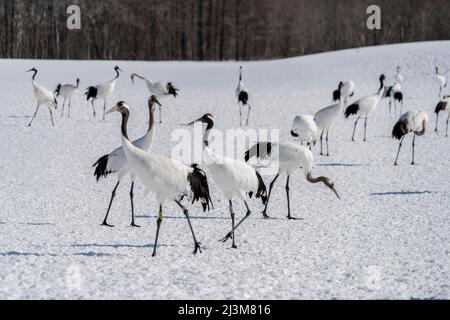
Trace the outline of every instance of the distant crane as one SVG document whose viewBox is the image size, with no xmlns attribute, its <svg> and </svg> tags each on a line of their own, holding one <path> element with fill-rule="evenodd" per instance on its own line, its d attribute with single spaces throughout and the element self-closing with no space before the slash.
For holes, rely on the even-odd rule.
<svg viewBox="0 0 450 320">
<path fill-rule="evenodd" d="M 157 223 L 156 237 L 152 257 L 156 256 L 156 252 L 161 225 L 163 218 L 163 205 L 169 201 L 174 201 L 182 210 L 188 222 L 194 241 L 194 254 L 201 252 L 201 244 L 196 237 L 190 219 L 188 210 L 181 203 L 182 198 L 190 195 L 193 202 L 197 201 L 201 202 L 204 211 L 209 208 L 211 201 L 207 178 L 204 172 L 196 165 L 189 167 L 178 161 L 173 159 L 160 156 L 142 150 L 133 145 L 128 138 L 127 125 L 130 112 L 128 106 L 121 100 L 110 110 L 106 113 L 120 112 L 122 116 L 121 132 L 123 149 L 130 169 L 139 179 L 145 186 L 149 190 L 155 193 L 159 203 L 159 213 Z"/>
<path fill-rule="evenodd" d="M 441 98 L 442 93 L 443 89 L 447 87 L 447 80 L 444 75 L 440 74 L 439 72 L 439 68 L 437 67 L 435 67 L 435 79 L 437 83 L 439 86 L 439 98 Z"/>
<path fill-rule="evenodd" d="M 402 115 L 394 126 L 392 133 L 393 138 L 400 140 L 399 146 L 396 159 L 394 165 L 397 166 L 401 147 L 404 139 L 407 134 L 412 133 L 414 134 L 412 142 L 412 160 L 411 165 L 415 165 L 414 158 L 415 140 L 416 136 L 421 136 L 425 133 L 428 122 L 428 116 L 424 110 L 420 109 L 419 110 L 409 111 Z"/>
<path fill-rule="evenodd" d="M 122 72 L 122 70 L 118 66 L 114 66 L 114 70 L 116 74 L 115 78 L 114 78 L 108 82 L 94 86 L 88 88 L 85 93 L 88 101 L 91 99 L 91 102 L 93 110 L 93 115 L 95 119 L 96 113 L 94 103 L 95 100 L 100 99 L 104 100 L 103 115 L 103 120 L 105 120 L 105 114 L 107 101 L 107 97 L 113 93 L 118 79 L 120 75 L 119 71 Z"/>
<path fill-rule="evenodd" d="M 146 78 L 139 75 L 134 72 L 131 76 L 132 83 L 134 84 L 135 77 L 140 79 L 144 81 L 150 94 L 155 95 L 159 99 L 170 96 L 177 97 L 179 89 L 174 86 L 172 82 L 167 82 L 167 83 L 162 81 L 152 82 Z M 160 106 L 159 111 L 159 122 L 162 123 L 162 110 Z"/>
<path fill-rule="evenodd" d="M 367 121 L 368 117 L 375 109 L 378 105 L 384 93 L 385 89 L 384 82 L 386 77 L 382 74 L 379 79 L 380 83 L 380 87 L 377 93 L 360 99 L 355 102 L 346 109 L 345 114 L 346 119 L 351 115 L 357 115 L 357 119 L 355 123 L 352 137 L 352 141 L 354 141 L 354 138 L 357 124 L 361 117 L 365 117 L 364 130 L 364 142 L 366 142 Z"/>
<path fill-rule="evenodd" d="M 54 93 L 55 93 L 56 97 L 62 96 L 63 98 L 63 104 L 62 106 L 61 119 L 64 115 L 64 108 L 67 100 L 68 102 L 68 118 L 70 118 L 71 105 L 71 101 L 74 94 L 78 91 L 80 82 L 80 79 L 76 79 L 76 85 L 68 84 L 63 84 L 65 85 L 58 84 L 56 89 Z"/>
<path fill-rule="evenodd" d="M 344 106 L 347 106 L 349 98 L 354 96 L 355 86 L 354 82 L 352 81 L 343 82 L 341 81 L 338 86 L 338 89 L 333 92 L 333 102 L 337 102 L 339 100 L 343 100 Z"/>
<path fill-rule="evenodd" d="M 35 80 L 38 71 L 35 67 L 31 69 L 26 72 L 34 72 L 32 79 L 32 83 L 34 91 L 34 95 L 37 101 L 37 104 L 35 112 L 28 126 L 31 127 L 32 123 L 36 116 L 40 106 L 42 105 L 46 105 L 50 113 L 50 115 L 52 126 L 54 126 L 53 115 L 53 110 L 57 110 L 57 102 L 53 92 L 46 88 L 38 84 Z"/>
<path fill-rule="evenodd" d="M 318 132 L 318 127 L 312 115 L 302 115 L 295 117 L 293 123 L 291 133 L 292 136 L 300 139 L 301 143 L 305 142 L 307 146 L 311 149 L 311 145 L 313 145 L 316 143 Z"/>
<path fill-rule="evenodd" d="M 401 85 L 402 84 L 404 83 L 405 79 L 405 78 L 401 71 L 401 67 L 399 66 L 397 66 L 397 72 L 395 76 L 395 82 Z"/>
<path fill-rule="evenodd" d="M 442 112 L 447 112 L 448 114 L 446 125 L 446 137 L 448 137 L 448 131 L 450 116 L 450 95 L 446 95 L 437 105 L 435 109 L 436 117 L 436 124 L 435 131 L 437 134 L 438 130 L 438 122 L 439 114 L 442 110 Z"/>
<path fill-rule="evenodd" d="M 236 96 L 238 100 L 239 111 L 240 117 L 240 126 L 242 126 L 242 109 L 246 106 L 248 107 L 248 111 L 246 123 L 246 127 L 247 125 L 248 127 L 251 108 L 251 106 L 248 102 L 249 98 L 249 93 L 243 82 L 243 66 L 241 66 L 239 72 L 239 81 L 238 86 L 236 90 Z"/>
<path fill-rule="evenodd" d="M 389 112 L 391 115 L 392 107 L 393 102 L 395 106 L 395 110 L 396 112 L 399 104 L 400 106 L 400 114 L 402 114 L 403 106 L 403 96 L 401 83 L 397 82 L 393 84 L 393 85 L 386 88 L 384 94 L 383 93 L 383 98 L 389 98 Z"/>
</svg>

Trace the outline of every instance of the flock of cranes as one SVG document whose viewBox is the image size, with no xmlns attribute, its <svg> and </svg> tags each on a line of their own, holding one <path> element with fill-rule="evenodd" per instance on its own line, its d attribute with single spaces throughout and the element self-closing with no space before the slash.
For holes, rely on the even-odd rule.
<svg viewBox="0 0 450 320">
<path fill-rule="evenodd" d="M 313 175 L 314 159 L 312 148 L 320 136 L 320 156 L 330 156 L 329 143 L 329 134 L 333 125 L 340 116 L 356 116 L 352 137 L 354 142 L 356 129 L 359 120 L 364 119 L 364 141 L 367 141 L 367 120 L 383 99 L 389 98 L 389 113 L 393 104 L 400 107 L 400 116 L 392 130 L 392 137 L 400 141 L 394 166 L 398 164 L 398 159 L 405 136 L 412 133 L 412 164 L 414 164 L 415 138 L 425 133 L 429 121 L 427 113 L 421 109 L 409 111 L 402 114 L 403 97 L 402 88 L 405 78 L 398 66 L 395 81 L 390 87 L 385 85 L 386 76 L 382 74 L 379 78 L 380 85 L 375 93 L 349 103 L 355 94 L 355 85 L 353 81 L 341 82 L 333 93 L 333 104 L 321 109 L 313 115 L 297 115 L 293 121 L 291 135 L 301 142 L 258 142 L 247 151 L 242 160 L 229 158 L 215 152 L 209 145 L 209 137 L 215 123 L 213 115 L 209 113 L 185 125 L 190 126 L 201 124 L 204 128 L 202 141 L 204 160 L 208 175 L 196 164 L 186 165 L 177 160 L 158 155 L 152 148 L 155 138 L 155 109 L 159 107 L 159 122 L 162 123 L 162 105 L 159 99 L 170 96 L 177 97 L 179 90 L 172 82 L 152 82 L 146 78 L 135 73 L 131 74 L 133 85 L 136 78 L 144 81 L 150 95 L 148 102 L 148 130 L 141 138 L 131 141 L 128 135 L 128 120 L 131 112 L 126 102 L 120 101 L 107 112 L 107 98 L 113 93 L 122 70 L 115 65 L 115 77 L 106 83 L 88 87 L 85 93 L 87 101 L 91 101 L 94 118 L 96 114 L 94 102 L 103 99 L 103 120 L 107 114 L 120 113 L 122 120 L 120 130 L 122 145 L 97 160 L 94 164 L 94 174 L 97 180 L 114 176 L 118 180 L 112 192 L 102 226 L 113 227 L 108 220 L 117 189 L 125 177 L 130 177 L 131 227 L 139 227 L 135 222 L 133 197 L 136 178 L 142 183 L 147 190 L 155 194 L 159 205 L 153 256 L 156 255 L 158 240 L 164 216 L 164 206 L 172 201 L 181 209 L 187 220 L 194 242 L 194 254 L 202 251 L 201 243 L 197 240 L 188 210 L 182 202 L 186 198 L 201 204 L 203 211 L 210 210 L 213 204 L 209 189 L 209 177 L 219 187 L 228 203 L 231 220 L 231 229 L 221 241 L 232 240 L 232 248 L 237 248 L 235 231 L 251 214 L 249 199 L 254 197 L 261 200 L 264 207 L 262 214 L 264 218 L 269 218 L 267 211 L 273 188 L 280 175 L 286 174 L 287 219 L 292 220 L 298 219 L 291 215 L 290 196 L 290 178 L 300 167 L 307 182 L 314 184 L 321 183 L 328 188 L 340 199 L 336 186 L 330 177 Z M 37 68 L 32 68 L 27 72 L 33 72 L 32 83 L 37 104 L 36 110 L 29 124 L 30 127 L 41 105 L 49 109 L 52 125 L 54 125 L 53 113 L 58 107 L 57 97 L 63 97 L 61 117 L 64 117 L 64 107 L 68 102 L 68 117 L 70 117 L 71 101 L 80 88 L 80 78 L 74 84 L 59 84 L 54 92 L 36 83 Z M 249 125 L 251 107 L 250 102 L 250 94 L 244 84 L 243 75 L 243 67 L 240 67 L 236 97 L 239 110 L 240 127 L 243 125 L 242 114 L 247 107 L 247 115 L 244 125 Z M 439 96 L 441 100 L 436 107 L 436 133 L 438 129 L 438 120 L 440 112 L 447 112 L 446 133 L 447 137 L 450 117 L 450 95 L 441 95 L 448 82 L 436 66 L 435 77 L 439 87 Z M 269 159 L 278 164 L 278 171 L 267 189 L 263 179 L 257 170 L 248 163 L 252 158 Z M 247 210 L 245 215 L 237 224 L 233 201 L 237 198 L 242 201 Z M 326 154 L 323 145 L 324 138 L 326 143 Z"/>
</svg>

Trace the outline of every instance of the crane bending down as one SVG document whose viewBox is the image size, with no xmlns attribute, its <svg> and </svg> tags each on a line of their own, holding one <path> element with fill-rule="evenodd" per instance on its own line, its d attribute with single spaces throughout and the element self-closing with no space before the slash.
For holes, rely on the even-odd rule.
<svg viewBox="0 0 450 320">
<path fill-rule="evenodd" d="M 104 100 L 103 115 L 103 120 L 105 120 L 105 114 L 107 101 L 107 97 L 113 93 L 118 79 L 120 75 L 119 71 L 122 72 L 122 70 L 118 66 L 114 66 L 114 70 L 116 74 L 115 78 L 114 78 L 108 82 L 94 86 L 88 88 L 85 93 L 88 101 L 91 99 L 91 102 L 93 110 L 93 115 L 95 119 L 96 113 L 94 103 L 95 100 L 100 99 Z"/>
<path fill-rule="evenodd" d="M 365 117 L 364 130 L 364 142 L 366 142 L 367 120 L 369 115 L 375 110 L 383 96 L 385 89 L 384 82 L 386 77 L 382 74 L 379 79 L 380 83 L 380 87 L 377 93 L 360 99 L 348 107 L 345 112 L 345 117 L 348 118 L 352 115 L 357 115 L 357 120 L 355 121 L 353 133 L 352 137 L 352 141 L 355 141 L 354 138 L 357 124 L 361 117 Z"/>
<path fill-rule="evenodd" d="M 437 105 L 435 109 L 436 117 L 436 124 L 435 131 L 437 134 L 438 130 L 438 123 L 439 113 L 442 112 L 447 112 L 448 114 L 447 120 L 446 123 L 446 137 L 448 137 L 448 132 L 450 117 L 450 95 L 446 95 Z"/>
<path fill-rule="evenodd" d="M 174 201 L 182 210 L 188 222 L 194 241 L 194 249 L 193 253 L 201 252 L 201 244 L 196 237 L 190 219 L 188 210 L 181 203 L 182 198 L 186 196 L 190 196 L 193 202 L 199 202 L 203 205 L 203 210 L 209 209 L 211 201 L 207 178 L 204 172 L 196 165 L 189 167 L 178 161 L 173 159 L 155 155 L 140 149 L 133 145 L 128 138 L 127 125 L 130 112 L 128 106 L 122 101 L 106 113 L 120 112 L 122 116 L 121 132 L 123 149 L 130 169 L 146 187 L 150 191 L 155 192 L 159 205 L 159 213 L 157 223 L 156 237 L 152 256 L 156 256 L 156 252 L 160 230 L 163 219 L 163 205 L 169 201 Z"/>
<path fill-rule="evenodd" d="M 317 125 L 321 132 L 320 138 L 321 150 L 320 155 L 324 155 L 323 152 L 323 136 L 326 131 L 326 142 L 327 152 L 326 156 L 329 156 L 329 132 L 332 125 L 340 115 L 344 106 L 344 102 L 339 90 L 339 92 L 335 94 L 334 98 L 338 101 L 338 103 L 324 108 L 320 110 L 315 114 L 314 119 Z"/>
<path fill-rule="evenodd" d="M 429 120 L 426 112 L 421 109 L 407 112 L 401 116 L 393 128 L 392 135 L 394 139 L 400 140 L 399 146 L 396 159 L 394 165 L 397 166 L 398 164 L 398 159 L 403 141 L 406 135 L 410 133 L 414 134 L 412 142 L 412 160 L 411 165 L 415 164 L 414 156 L 415 146 L 415 140 L 416 136 L 420 136 L 424 135 Z"/>
<path fill-rule="evenodd" d="M 336 190 L 334 182 L 330 178 L 322 176 L 316 178 L 312 176 L 313 163 L 314 161 L 312 152 L 308 149 L 299 145 L 287 142 L 280 143 L 260 142 L 252 147 L 246 152 L 245 157 L 246 162 L 255 157 L 261 159 L 268 157 L 278 163 L 279 171 L 271 183 L 269 188 L 269 192 L 263 213 L 264 218 L 270 218 L 267 214 L 267 208 L 274 185 L 276 181 L 282 173 L 286 173 L 287 177 L 286 186 L 286 191 L 288 211 L 287 219 L 292 220 L 298 219 L 291 216 L 290 203 L 290 186 L 289 188 L 290 177 L 298 168 L 302 167 L 307 181 L 311 183 L 317 183 L 322 182 L 335 193 L 336 196 L 340 199 L 339 195 Z"/>
<path fill-rule="evenodd" d="M 70 118 L 71 105 L 71 101 L 74 94 L 78 91 L 80 82 L 80 79 L 76 79 L 76 85 L 68 84 L 63 84 L 65 85 L 58 84 L 56 89 L 54 93 L 55 93 L 56 97 L 62 96 L 63 98 L 63 104 L 62 106 L 61 119 L 64 115 L 64 108 L 67 100 L 68 102 L 68 118 Z"/>
<path fill-rule="evenodd" d="M 222 191 L 229 203 L 229 208 L 232 224 L 232 229 L 221 241 L 225 242 L 232 237 L 232 248 L 237 248 L 235 241 L 235 229 L 240 225 L 251 215 L 251 211 L 246 199 L 247 196 L 251 198 L 254 194 L 256 198 L 261 198 L 262 203 L 265 204 L 267 197 L 266 187 L 259 173 L 252 167 L 243 161 L 232 159 L 218 154 L 209 148 L 209 135 L 214 126 L 214 120 L 212 114 L 208 113 L 187 125 L 193 125 L 197 123 L 201 123 L 207 125 L 203 138 L 203 152 L 207 167 L 213 179 Z M 235 196 L 243 200 L 247 210 L 246 214 L 235 227 L 235 213 L 233 207 L 233 197 Z"/>
<path fill-rule="evenodd" d="M 95 170 L 94 174 L 98 182 L 102 177 L 106 178 L 113 175 L 117 175 L 117 183 L 114 189 L 113 189 L 106 215 L 102 223 L 103 226 L 114 227 L 113 225 L 109 225 L 107 221 L 113 201 L 116 195 L 116 191 L 122 180 L 129 175 L 132 182 L 130 192 L 131 210 L 132 214 L 131 227 L 140 227 L 135 224 L 133 197 L 134 199 L 134 188 L 136 175 L 131 170 L 124 152 L 123 147 L 119 147 L 110 153 L 99 158 L 93 166 Z M 155 126 L 154 115 L 155 105 L 161 105 L 154 95 L 148 99 L 149 116 L 148 129 L 146 134 L 140 138 L 132 142 L 134 146 L 142 150 L 147 151 L 151 150 L 154 141 L 155 131 Z"/>
<path fill-rule="evenodd" d="M 315 145 L 317 139 L 318 131 L 318 127 L 312 115 L 302 115 L 295 117 L 293 123 L 291 133 L 292 136 L 300 139 L 302 146 L 304 141 L 311 151 L 311 145 Z"/>
<path fill-rule="evenodd" d="M 57 102 L 53 92 L 46 88 L 38 84 L 35 80 L 38 71 L 35 67 L 31 69 L 26 72 L 34 72 L 32 79 L 32 83 L 34 91 L 34 95 L 37 101 L 37 104 L 35 112 L 28 126 L 31 127 L 32 123 L 36 116 L 40 106 L 42 105 L 46 105 L 49 111 L 51 120 L 52 126 L 54 126 L 53 115 L 53 110 L 57 110 Z"/>
<path fill-rule="evenodd" d="M 246 105 L 248 108 L 248 110 L 246 122 L 246 126 L 248 126 L 249 122 L 251 107 L 251 106 L 248 101 L 249 99 L 249 93 L 243 82 L 243 66 L 240 67 L 239 76 L 239 81 L 238 86 L 236 90 L 236 98 L 238 99 L 238 103 L 240 118 L 240 126 L 242 126 L 242 110 Z"/>
<path fill-rule="evenodd" d="M 397 111 L 398 105 L 400 105 L 400 114 L 402 114 L 403 106 L 403 98 L 402 87 L 399 81 L 393 84 L 393 85 L 386 88 L 384 94 L 383 93 L 383 98 L 388 98 L 389 100 L 389 112 L 391 115 L 392 109 L 392 104 L 394 104 L 396 113 Z"/>
<path fill-rule="evenodd" d="M 172 82 L 167 82 L 160 81 L 156 82 L 152 82 L 146 78 L 135 73 L 134 72 L 131 76 L 132 83 L 134 84 L 134 78 L 138 78 L 144 81 L 150 94 L 155 95 L 159 99 L 170 96 L 177 97 L 179 89 L 174 86 Z M 159 108 L 159 122 L 162 123 L 162 110 L 163 109 Z"/>
</svg>

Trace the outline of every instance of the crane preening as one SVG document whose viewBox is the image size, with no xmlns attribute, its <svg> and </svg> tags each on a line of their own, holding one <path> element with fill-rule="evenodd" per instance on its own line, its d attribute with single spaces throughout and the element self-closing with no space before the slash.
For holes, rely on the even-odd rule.
<svg viewBox="0 0 450 320">
<path fill-rule="evenodd" d="M 177 160 L 156 155 L 151 152 L 147 152 L 133 145 L 128 138 L 127 126 L 130 112 L 128 107 L 125 102 L 120 101 L 105 114 L 116 112 L 121 113 L 122 117 L 121 131 L 122 145 L 130 170 L 135 174 L 148 190 L 155 193 L 159 204 L 159 213 L 157 221 L 157 227 L 153 253 L 152 256 L 156 256 L 156 252 L 160 230 L 163 219 L 163 205 L 169 201 L 174 201 L 182 210 L 188 222 L 194 242 L 194 254 L 201 252 L 201 244 L 196 237 L 191 222 L 187 208 L 182 205 L 181 200 L 185 197 L 189 195 L 193 202 L 201 202 L 204 211 L 210 208 L 211 201 L 207 178 L 204 172 L 196 165 L 189 167 Z"/>
<path fill-rule="evenodd" d="M 132 83 L 135 83 L 134 78 L 138 78 L 144 81 L 150 94 L 155 95 L 158 99 L 170 96 L 177 97 L 180 90 L 176 88 L 172 82 L 167 82 L 167 83 L 162 81 L 152 82 L 146 78 L 135 73 L 134 72 L 131 76 Z M 163 109 L 159 108 L 159 122 L 162 123 L 162 110 Z"/>
<path fill-rule="evenodd" d="M 295 117 L 293 123 L 291 133 L 292 136 L 299 139 L 302 145 L 304 141 L 311 151 L 311 145 L 315 145 L 317 139 L 318 131 L 318 127 L 312 115 L 302 115 Z"/>
<path fill-rule="evenodd" d="M 93 115 L 95 119 L 96 113 L 94 103 L 95 100 L 100 99 L 104 100 L 103 115 L 103 120 L 105 120 L 105 116 L 107 100 L 107 97 L 113 93 L 118 79 L 122 70 L 118 66 L 114 66 L 114 70 L 116 74 L 115 78 L 103 84 L 95 85 L 97 86 L 92 86 L 87 89 L 85 93 L 88 101 L 91 100 L 93 111 Z"/>
<path fill-rule="evenodd" d="M 129 175 L 132 182 L 130 192 L 130 196 L 132 216 L 131 225 L 133 227 L 140 227 L 135 224 L 133 197 L 134 199 L 134 188 L 136 175 L 131 170 L 124 152 L 123 147 L 119 147 L 110 153 L 99 158 L 93 166 L 95 170 L 94 174 L 98 182 L 102 177 L 105 178 L 112 176 L 117 175 L 117 183 L 114 189 L 113 189 L 107 212 L 102 224 L 103 226 L 114 227 L 107 222 L 107 221 L 113 201 L 116 195 L 116 191 L 122 180 Z M 151 150 L 153 144 L 155 133 L 155 126 L 154 115 L 155 105 L 161 105 L 155 96 L 151 96 L 148 101 L 149 115 L 148 129 L 145 135 L 131 143 L 142 150 L 147 151 Z"/>
<path fill-rule="evenodd" d="M 232 159 L 218 154 L 209 148 L 209 135 L 214 126 L 214 117 L 209 113 L 186 125 L 193 125 L 197 123 L 207 124 L 203 137 L 203 152 L 208 170 L 215 182 L 223 192 L 229 204 L 229 210 L 232 222 L 232 230 L 221 240 L 225 242 L 232 237 L 232 248 L 237 248 L 235 241 L 235 229 L 245 221 L 251 214 L 250 208 L 246 200 L 247 196 L 251 199 L 254 194 L 256 198 L 260 198 L 265 205 L 267 197 L 266 187 L 259 173 L 252 167 L 243 161 Z M 235 196 L 242 200 L 246 207 L 247 213 L 235 227 L 235 212 L 233 208 L 233 197 Z"/>
<path fill-rule="evenodd" d="M 238 85 L 236 89 L 236 98 L 238 99 L 238 103 L 240 118 L 240 126 L 242 126 L 242 110 L 246 105 L 248 108 L 248 110 L 246 122 L 246 126 L 248 126 L 249 122 L 251 107 L 251 106 L 248 101 L 249 99 L 249 93 L 243 82 L 243 66 L 241 66 L 239 70 L 239 81 Z"/>
<path fill-rule="evenodd" d="M 37 104 L 35 112 L 28 126 L 31 127 L 32 123 L 36 116 L 40 106 L 42 105 L 46 105 L 49 111 L 51 120 L 52 126 L 54 126 L 53 115 L 53 110 L 57 110 L 57 102 L 55 97 L 52 91 L 38 84 L 35 80 L 38 70 L 34 67 L 26 72 L 33 72 L 32 81 L 33 88 L 35 97 L 37 101 Z"/>
<path fill-rule="evenodd" d="M 411 165 L 415 164 L 414 154 L 415 150 L 415 140 L 416 136 L 420 136 L 424 135 L 429 120 L 426 112 L 421 109 L 417 109 L 419 110 L 409 111 L 402 115 L 394 126 L 392 132 L 392 137 L 400 141 L 396 159 L 394 165 L 397 166 L 398 164 L 398 159 L 403 141 L 406 135 L 413 132 L 412 147 L 412 160 Z"/>
<path fill-rule="evenodd" d="M 435 131 L 437 134 L 438 130 L 438 123 L 439 113 L 442 112 L 447 112 L 448 114 L 447 120 L 446 123 L 446 137 L 448 137 L 448 132 L 450 117 L 450 95 L 447 95 L 443 97 L 443 98 L 437 105 L 435 109 L 436 117 L 436 124 Z"/>
</svg>

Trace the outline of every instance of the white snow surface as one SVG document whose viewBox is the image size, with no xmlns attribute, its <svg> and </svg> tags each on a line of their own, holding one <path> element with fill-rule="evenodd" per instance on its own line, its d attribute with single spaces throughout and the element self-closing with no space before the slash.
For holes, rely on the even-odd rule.
<svg viewBox="0 0 450 320">
<path fill-rule="evenodd" d="M 434 108 L 438 101 L 438 88 L 433 78 L 435 65 L 446 66 L 450 63 L 450 40 L 353 49 L 282 60 L 254 62 L 146 62 L 0 60 L 0 165 L 0 299 L 376 299 L 450 298 L 450 138 L 444 138 L 446 116 L 440 118 L 440 135 L 434 134 Z M 249 201 L 253 214 L 236 232 L 238 250 L 219 241 L 231 228 L 227 202 L 210 178 L 210 186 L 215 208 L 203 214 L 199 205 L 189 206 L 197 238 L 203 243 L 203 253 L 194 256 L 192 238 L 185 217 L 174 204 L 166 206 L 157 258 L 151 258 L 156 227 L 158 205 L 153 194 L 146 195 L 140 182 L 135 189 L 135 204 L 138 228 L 130 228 L 129 180 L 120 185 L 109 219 L 115 228 L 100 227 L 116 178 L 95 182 L 92 165 L 99 157 L 120 146 L 120 116 L 114 115 L 104 120 L 92 118 L 92 110 L 82 95 L 84 88 L 113 78 L 115 64 L 124 69 L 108 107 L 120 100 L 126 101 L 132 109 L 129 128 L 131 137 L 140 137 L 146 130 L 148 95 L 143 83 L 132 85 L 129 75 L 135 71 L 153 80 L 173 81 L 181 90 L 178 99 L 164 99 L 164 124 L 158 126 L 153 152 L 168 156 L 175 143 L 170 136 L 172 131 L 208 112 L 214 114 L 217 129 L 237 128 L 239 115 L 234 93 L 238 80 L 239 65 L 245 65 L 245 80 L 253 107 L 250 128 L 279 128 L 283 139 L 289 140 L 292 121 L 297 114 L 312 114 L 331 103 L 332 93 L 340 81 L 353 80 L 356 84 L 355 99 L 377 92 L 379 74 L 386 73 L 388 85 L 393 81 L 398 64 L 408 80 L 404 83 L 405 111 L 421 107 L 430 115 L 430 127 L 425 135 L 416 139 L 416 166 L 411 166 L 411 136 L 405 140 L 398 167 L 392 166 L 399 143 L 391 138 L 391 130 L 398 117 L 388 115 L 388 101 L 384 100 L 368 121 L 368 143 L 362 143 L 362 122 L 358 126 L 356 143 L 350 141 L 354 120 L 338 119 L 330 134 L 330 157 L 320 157 L 316 145 L 314 174 L 332 177 L 343 200 L 339 200 L 322 184 L 307 184 L 300 169 L 291 179 L 291 213 L 303 220 L 286 221 L 285 175 L 281 177 L 274 190 L 268 213 L 277 219 L 263 220 L 261 201 Z M 37 82 L 53 90 L 57 83 L 72 83 L 80 76 L 82 89 L 72 103 L 72 119 L 60 118 L 60 107 L 55 115 L 56 126 L 51 128 L 47 108 L 41 109 L 31 129 L 26 126 L 35 107 L 30 74 L 24 72 L 32 67 L 39 68 Z M 238 220 L 246 213 L 243 203 L 235 201 Z M 267 187 L 273 177 L 264 176 Z"/>
</svg>

